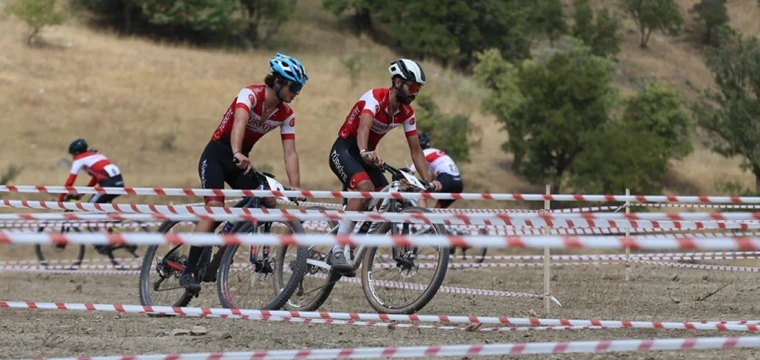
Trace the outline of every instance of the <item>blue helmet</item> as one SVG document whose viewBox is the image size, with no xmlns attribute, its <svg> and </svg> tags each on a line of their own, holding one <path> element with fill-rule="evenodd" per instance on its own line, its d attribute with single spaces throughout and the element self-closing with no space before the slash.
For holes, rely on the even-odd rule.
<svg viewBox="0 0 760 360">
<path fill-rule="evenodd" d="M 69 154 L 74 155 L 80 153 L 86 152 L 88 148 L 88 145 L 85 139 L 80 138 L 72 142 L 69 146 Z"/>
<path fill-rule="evenodd" d="M 277 53 L 270 61 L 270 71 L 274 74 L 279 76 L 287 80 L 295 82 L 304 85 L 308 79 L 306 71 L 301 62 L 295 58 L 283 54 Z"/>
</svg>

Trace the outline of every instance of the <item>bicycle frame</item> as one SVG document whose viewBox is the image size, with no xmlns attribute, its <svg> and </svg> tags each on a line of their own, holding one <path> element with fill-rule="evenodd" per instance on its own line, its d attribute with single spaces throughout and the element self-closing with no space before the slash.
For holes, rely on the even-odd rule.
<svg viewBox="0 0 760 360">
<path fill-rule="evenodd" d="M 389 198 L 380 199 L 378 198 L 372 198 L 365 207 L 365 212 L 377 207 L 377 212 L 386 212 L 400 200 Z M 356 250 L 355 256 L 350 256 L 350 246 L 346 245 L 344 249 L 346 256 L 354 271 L 358 269 L 363 260 L 367 247 L 361 244 Z M 377 230 L 377 228 L 383 224 L 382 222 L 363 221 L 357 233 L 361 234 L 370 233 Z M 307 265 L 312 265 L 330 271 L 332 267 L 325 260 L 307 259 Z M 379 191 L 381 192 L 399 192 L 402 185 L 400 181 L 394 180 L 388 185 Z M 338 233 L 339 224 L 330 230 L 326 235 L 334 235 Z M 312 250 L 314 245 L 308 247 L 308 250 Z M 394 257 L 395 255 L 395 247 L 394 249 Z"/>
</svg>

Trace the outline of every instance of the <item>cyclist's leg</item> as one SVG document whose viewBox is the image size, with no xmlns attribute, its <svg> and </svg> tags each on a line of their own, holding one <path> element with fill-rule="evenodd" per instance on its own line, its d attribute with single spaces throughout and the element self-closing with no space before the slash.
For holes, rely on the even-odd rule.
<svg viewBox="0 0 760 360">
<path fill-rule="evenodd" d="M 88 201 L 89 203 L 98 204 L 110 203 L 116 198 L 120 196 L 120 194 L 93 194 L 91 198 Z M 121 174 L 101 181 L 97 184 L 101 187 L 124 187 L 124 183 Z M 94 245 L 94 247 L 99 254 L 103 255 L 107 255 L 111 249 L 111 245 Z"/>
<path fill-rule="evenodd" d="M 454 176 L 450 174 L 445 173 L 441 173 L 437 176 L 437 180 L 441 183 L 442 187 L 440 193 L 461 193 L 463 190 L 463 184 L 461 176 Z M 436 208 L 447 208 L 451 206 L 456 200 L 454 199 L 442 199 L 437 201 Z"/>
<path fill-rule="evenodd" d="M 198 167 L 202 188 L 219 189 L 224 188 L 225 178 L 225 169 L 221 162 L 224 155 L 217 145 L 210 142 L 206 147 L 201 156 Z M 197 265 L 204 248 L 203 246 L 191 246 L 189 252 L 186 266 L 184 271 L 179 280 L 180 285 L 191 290 L 200 290 L 200 285 L 195 276 L 197 269 Z M 211 219 L 204 219 L 199 221 L 194 232 L 211 232 L 218 226 L 218 222 Z M 204 196 L 205 205 L 211 207 L 219 207 L 224 206 L 224 196 Z"/>
<path fill-rule="evenodd" d="M 369 165 L 365 167 L 363 162 L 360 157 L 359 150 L 357 146 L 349 141 L 341 138 L 337 138 L 330 152 L 329 161 L 329 165 L 331 169 L 341 182 L 345 188 L 352 190 L 366 192 L 374 191 L 376 188 L 372 181 L 381 178 L 387 185 L 387 182 L 377 168 L 374 172 Z M 336 271 L 351 271 L 352 267 L 349 263 L 339 245 L 335 245 L 332 252 L 328 256 L 327 260 L 333 267 Z M 351 198 L 344 202 L 346 211 L 361 211 L 369 200 L 361 198 Z M 348 235 L 352 233 L 355 226 L 356 222 L 346 219 L 342 219 L 339 224 L 337 235 Z M 371 177 L 369 173 L 375 172 L 380 173 L 380 176 Z"/>
</svg>

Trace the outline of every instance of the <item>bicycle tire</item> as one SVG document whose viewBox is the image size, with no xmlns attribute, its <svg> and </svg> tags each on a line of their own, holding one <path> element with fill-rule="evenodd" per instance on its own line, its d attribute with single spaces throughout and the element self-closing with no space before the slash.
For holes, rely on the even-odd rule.
<svg viewBox="0 0 760 360">
<path fill-rule="evenodd" d="M 150 296 L 150 289 L 151 287 L 150 276 L 152 272 L 152 264 L 158 248 L 158 245 L 152 245 L 147 247 L 143 259 L 140 271 L 139 284 L 139 295 L 140 301 L 143 306 L 151 306 L 155 305 Z M 170 306 L 182 307 L 187 306 L 193 297 L 193 293 L 187 290 L 185 290 L 176 302 L 175 302 Z M 159 233 L 168 233 L 169 230 L 179 223 L 178 221 L 166 221 L 160 225 L 157 231 Z M 156 317 L 162 315 L 154 314 L 149 314 L 149 316 Z"/>
<path fill-rule="evenodd" d="M 307 255 L 305 246 L 299 246 L 297 251 L 294 269 L 291 277 L 285 286 L 279 288 L 277 278 L 274 274 L 272 278 L 274 297 L 265 305 L 259 308 L 263 310 L 276 310 L 281 308 L 285 304 L 296 289 L 304 275 L 306 266 L 306 257 Z M 234 255 L 241 246 L 235 245 L 227 246 L 218 271 L 217 278 L 217 291 L 220 302 L 224 308 L 238 308 L 233 301 L 228 291 L 229 289 L 228 283 L 230 278 L 230 270 L 234 260 Z M 300 221 L 289 221 L 281 223 L 287 223 L 293 232 L 299 234 L 305 233 Z M 253 230 L 254 225 L 249 222 L 238 230 L 238 233 L 244 233 Z M 283 257 L 286 252 L 280 251 L 277 258 L 279 261 L 280 253 Z M 277 273 L 277 268 L 281 268 L 278 264 L 273 273 Z"/>
<path fill-rule="evenodd" d="M 43 245 L 48 246 L 53 246 L 55 245 L 41 244 L 35 244 L 34 247 L 37 258 L 40 263 L 45 269 L 54 268 L 59 265 L 54 264 L 50 264 L 47 259 L 43 252 Z M 77 270 L 81 265 L 83 261 L 85 254 L 85 245 L 80 245 L 68 244 L 65 246 L 78 246 L 79 250 L 77 255 L 72 265 L 64 268 L 61 270 Z M 64 232 L 69 232 L 71 228 L 77 232 L 81 232 L 81 229 L 77 228 L 66 227 Z M 44 233 L 45 227 L 38 228 L 38 233 Z"/>
<path fill-rule="evenodd" d="M 374 247 L 368 249 L 362 262 L 362 287 L 366 298 L 373 309 L 380 313 L 399 314 L 410 314 L 415 313 L 423 308 L 432 300 L 440 287 L 445 277 L 448 266 L 450 251 L 450 247 L 438 247 L 438 260 L 436 270 L 430 282 L 424 291 L 413 301 L 403 306 L 396 307 L 396 306 L 391 307 L 387 306 L 380 301 L 372 288 L 371 281 L 372 265 L 374 260 L 374 256 L 378 248 Z M 418 212 L 431 213 L 433 212 L 427 208 L 415 207 L 407 207 L 398 212 L 401 213 Z M 375 234 L 384 234 L 390 230 L 391 223 L 382 223 L 375 232 Z M 434 224 L 432 225 L 438 234 L 448 234 L 447 229 L 441 224 Z"/>
<path fill-rule="evenodd" d="M 328 298 L 338 280 L 341 278 L 341 275 L 331 269 L 327 273 L 324 284 L 320 286 L 315 297 L 305 303 L 297 303 L 292 301 L 292 296 L 283 306 L 285 310 L 300 311 L 313 311 L 318 309 Z M 319 271 L 306 263 L 303 277 L 300 286 L 296 290 L 303 290 L 303 283 L 309 274 L 315 274 Z M 327 255 L 320 252 L 314 252 L 311 246 L 306 247 L 307 259 L 318 256 L 320 260 L 324 261 Z M 330 210 L 323 206 L 311 206 L 304 209 L 307 210 Z M 330 229 L 338 225 L 338 220 L 326 220 Z M 275 270 L 275 277 L 280 277 L 284 269 L 280 268 Z M 279 266 L 283 266 L 285 262 L 282 260 L 277 262 Z M 280 253 L 284 256 L 285 250 Z M 294 294 L 298 294 L 296 291 Z"/>
</svg>

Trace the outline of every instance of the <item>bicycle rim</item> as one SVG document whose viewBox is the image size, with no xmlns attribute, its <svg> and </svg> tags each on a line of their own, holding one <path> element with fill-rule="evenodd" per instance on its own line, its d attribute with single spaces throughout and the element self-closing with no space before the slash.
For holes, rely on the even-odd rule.
<svg viewBox="0 0 760 360">
<path fill-rule="evenodd" d="M 306 247 L 306 254 L 307 262 L 305 266 L 304 276 L 291 296 L 284 306 L 285 309 L 296 311 L 313 311 L 318 309 L 328 298 L 336 283 L 342 277 L 336 273 L 325 268 L 327 255 L 333 246 L 310 246 Z M 323 234 L 328 232 L 339 224 L 334 220 L 314 220 L 301 222 L 306 233 L 315 234 Z M 289 267 L 280 268 L 275 272 L 275 276 L 279 278 L 289 271 L 292 271 Z M 308 210 L 329 210 L 322 206 L 312 206 L 305 209 Z M 280 265 L 285 265 L 288 263 L 281 260 Z"/>
<path fill-rule="evenodd" d="M 218 274 L 217 290 L 220 301 L 225 308 L 265 309 L 269 310 L 281 308 L 295 290 L 302 279 L 306 264 L 306 247 L 271 246 L 267 250 L 263 245 L 251 245 L 231 246 L 227 247 L 221 262 Z M 239 233 L 260 233 L 291 234 L 304 232 L 300 222 L 295 221 L 289 222 L 270 222 L 253 224 L 249 223 L 239 229 Z M 291 271 L 275 275 L 279 270 L 288 267 Z M 280 261 L 287 261 L 287 267 L 281 265 Z"/>
<path fill-rule="evenodd" d="M 162 245 L 160 246 L 150 246 L 146 249 L 140 270 L 139 293 L 141 304 L 145 306 L 187 306 L 194 295 L 178 284 L 181 272 L 166 265 L 166 260 L 183 265 L 186 265 L 189 246 L 183 246 Z M 193 222 L 178 222 L 166 221 L 158 229 L 158 233 L 168 233 L 173 230 L 177 231 L 181 227 L 189 225 L 194 226 Z"/>
<path fill-rule="evenodd" d="M 435 296 L 445 277 L 448 265 L 450 251 L 449 247 L 385 247 L 371 248 L 365 255 L 362 265 L 362 286 L 366 297 L 370 305 L 377 311 L 383 313 L 407 314 L 419 311 Z M 440 224 L 429 225 L 421 224 L 400 224 L 384 223 L 377 230 L 376 234 L 383 234 L 389 231 L 403 235 L 418 236 L 447 234 L 446 229 Z M 416 207 L 402 209 L 401 213 L 430 213 L 428 209 Z"/>
<path fill-rule="evenodd" d="M 35 253 L 39 261 L 41 266 L 48 270 L 77 270 L 81 265 L 83 261 L 85 253 L 85 245 L 69 244 L 62 245 L 48 244 L 35 244 Z M 65 233 L 70 231 L 81 232 L 80 228 L 74 228 L 67 226 L 61 229 L 61 233 Z M 39 227 L 38 232 L 44 232 L 44 227 Z"/>
</svg>

